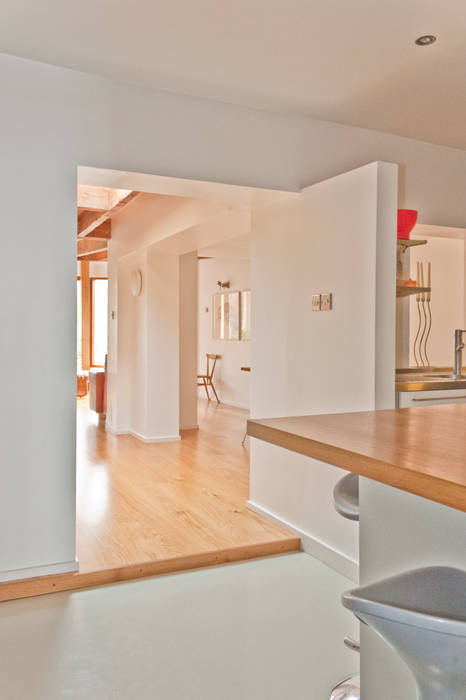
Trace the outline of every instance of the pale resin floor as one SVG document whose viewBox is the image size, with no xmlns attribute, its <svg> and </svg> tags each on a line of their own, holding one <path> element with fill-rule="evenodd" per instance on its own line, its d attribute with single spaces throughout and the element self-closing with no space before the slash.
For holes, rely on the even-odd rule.
<svg viewBox="0 0 466 700">
<path fill-rule="evenodd" d="M 352 615 L 338 604 L 342 592 L 352 583 L 303 552 L 226 566 L 72 592 L 0 603 L 0 697 L 4 700 L 192 700 L 327 700 L 332 685 L 346 675 L 357 670 L 358 655 L 345 648 L 342 641 L 345 634 L 358 635 Z"/>
</svg>

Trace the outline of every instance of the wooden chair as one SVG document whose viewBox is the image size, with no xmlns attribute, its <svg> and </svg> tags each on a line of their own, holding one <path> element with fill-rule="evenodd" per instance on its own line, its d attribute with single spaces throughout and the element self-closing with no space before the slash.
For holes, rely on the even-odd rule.
<svg viewBox="0 0 466 700">
<path fill-rule="evenodd" d="M 77 398 L 81 398 L 87 395 L 88 391 L 88 380 L 87 373 L 79 372 L 77 375 Z"/>
<path fill-rule="evenodd" d="M 221 359 L 219 355 L 206 353 L 207 363 L 206 374 L 202 374 L 198 375 L 198 386 L 204 386 L 207 396 L 208 400 L 211 401 L 210 396 L 208 390 L 209 385 L 213 391 L 218 404 L 220 403 L 215 387 L 213 383 L 213 377 L 215 369 L 217 359 Z"/>
</svg>

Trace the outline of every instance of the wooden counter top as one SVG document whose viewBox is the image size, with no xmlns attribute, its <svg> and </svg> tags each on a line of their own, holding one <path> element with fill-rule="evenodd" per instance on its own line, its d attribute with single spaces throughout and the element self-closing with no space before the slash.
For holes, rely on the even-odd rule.
<svg viewBox="0 0 466 700">
<path fill-rule="evenodd" d="M 466 404 L 450 404 L 448 405 L 340 414 L 317 415 L 248 421 L 248 435 L 330 464 L 335 465 L 380 482 L 466 512 Z"/>
</svg>

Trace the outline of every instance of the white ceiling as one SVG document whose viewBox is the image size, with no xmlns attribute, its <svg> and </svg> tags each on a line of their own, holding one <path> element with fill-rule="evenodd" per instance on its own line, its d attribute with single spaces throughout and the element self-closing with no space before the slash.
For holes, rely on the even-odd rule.
<svg viewBox="0 0 466 700">
<path fill-rule="evenodd" d="M 2 21 L 0 25 L 0 51 L 147 86 L 224 101 L 296 113 L 389 132 L 466 149 L 466 0 L 245 0 L 131 0 L 82 0 L 72 3 L 61 0 L 2 0 Z M 438 36 L 438 41 L 430 47 L 415 47 L 414 38 L 430 32 Z"/>
</svg>

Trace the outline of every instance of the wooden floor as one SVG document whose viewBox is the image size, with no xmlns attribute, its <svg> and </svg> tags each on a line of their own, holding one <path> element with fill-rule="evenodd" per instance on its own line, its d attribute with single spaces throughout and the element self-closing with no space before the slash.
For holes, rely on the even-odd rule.
<svg viewBox="0 0 466 700">
<path fill-rule="evenodd" d="M 77 553 L 80 573 L 49 576 L 0 584 L 0 600 L 4 600 L 84 587 L 293 551 L 299 549 L 300 543 L 298 538 L 247 509 L 245 503 L 248 497 L 249 473 L 248 447 L 241 444 L 247 417 L 247 412 L 202 400 L 199 405 L 199 430 L 184 431 L 180 442 L 150 444 L 144 443 L 131 436 L 115 436 L 106 432 L 104 423 L 88 408 L 87 398 L 78 401 L 77 444 Z"/>
<path fill-rule="evenodd" d="M 147 444 L 131 436 L 115 436 L 108 433 L 96 414 L 88 410 L 87 400 L 78 400 L 77 499 L 77 554 L 81 572 L 151 561 L 234 547 L 273 542 L 291 538 L 290 534 L 248 510 L 245 505 L 248 496 L 249 478 L 249 458 L 247 446 L 241 444 L 247 416 L 245 411 L 201 400 L 199 406 L 199 430 L 184 431 L 180 442 Z"/>
</svg>

